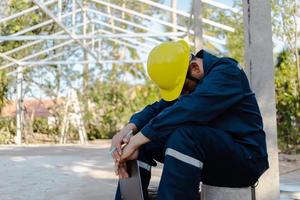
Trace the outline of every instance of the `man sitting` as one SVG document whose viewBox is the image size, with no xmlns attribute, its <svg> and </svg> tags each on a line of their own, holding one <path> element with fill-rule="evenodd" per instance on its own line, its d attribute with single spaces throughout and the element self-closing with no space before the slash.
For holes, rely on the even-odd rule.
<svg viewBox="0 0 300 200">
<path fill-rule="evenodd" d="M 187 43 L 183 40 L 175 42 L 165 42 L 154 48 L 149 55 L 147 66 L 149 77 L 159 86 L 162 99 L 159 101 L 147 106 L 141 111 L 132 116 L 129 123 L 118 133 L 112 138 L 112 148 L 117 148 L 112 154 L 116 164 L 116 172 L 120 178 L 128 177 L 125 160 L 138 159 L 144 196 L 147 200 L 147 189 L 151 176 L 151 166 L 156 166 L 156 161 L 164 163 L 163 172 L 159 186 L 157 200 L 190 200 L 199 199 L 199 186 L 200 182 L 210 185 L 228 187 L 244 187 L 254 185 L 263 172 L 269 168 L 267 156 L 265 136 L 262 119 L 254 93 L 250 89 L 246 74 L 235 59 L 214 56 L 201 49 L 195 56 L 190 54 L 190 49 Z M 130 130 L 136 135 L 124 137 Z M 119 187 L 115 199 L 121 199 Z M 129 143 L 125 148 L 121 150 L 122 143 Z"/>
</svg>

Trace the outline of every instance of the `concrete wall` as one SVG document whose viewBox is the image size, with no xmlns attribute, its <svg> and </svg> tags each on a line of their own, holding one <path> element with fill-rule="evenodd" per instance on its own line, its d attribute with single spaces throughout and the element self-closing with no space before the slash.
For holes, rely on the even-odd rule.
<svg viewBox="0 0 300 200">
<path fill-rule="evenodd" d="M 279 199 L 279 177 L 278 160 L 277 137 L 276 117 L 275 98 L 274 76 L 272 35 L 271 24 L 271 8 L 270 1 L 258 0 L 243 0 L 244 12 L 245 51 L 247 69 L 246 69 L 248 77 L 251 82 L 252 88 L 256 94 L 260 108 L 264 121 L 264 127 L 267 137 L 267 143 L 269 158 L 270 168 L 262 177 L 259 181 L 259 184 L 256 190 L 256 196 L 258 200 L 275 200 Z"/>
</svg>

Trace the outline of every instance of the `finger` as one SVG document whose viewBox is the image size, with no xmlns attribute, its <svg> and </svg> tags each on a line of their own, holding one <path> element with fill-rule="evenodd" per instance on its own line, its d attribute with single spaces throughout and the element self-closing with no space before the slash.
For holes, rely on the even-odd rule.
<svg viewBox="0 0 300 200">
<path fill-rule="evenodd" d="M 119 173 L 119 165 L 116 161 L 115 163 L 115 173 L 118 177 Z"/>
<path fill-rule="evenodd" d="M 125 144 L 129 143 L 129 138 L 125 137 L 125 139 L 124 137 L 122 141 L 124 142 L 122 143 L 127 143 Z"/>
<path fill-rule="evenodd" d="M 115 161 L 120 161 L 121 158 L 118 152 L 116 151 L 113 152 L 113 157 Z"/>
<path fill-rule="evenodd" d="M 127 166 L 125 162 L 124 167 L 125 175 L 124 173 L 126 179 L 127 177 L 128 179 L 129 175 L 127 170 Z"/>
<path fill-rule="evenodd" d="M 119 155 L 122 155 L 122 151 L 121 146 L 119 143 L 117 146 L 116 144 L 117 151 Z"/>
<path fill-rule="evenodd" d="M 126 168 L 126 164 L 123 162 L 121 165 L 119 172 L 121 176 L 121 178 L 127 178 L 128 176 L 128 174 Z"/>
<path fill-rule="evenodd" d="M 117 136 L 119 134 L 117 134 L 115 135 L 114 135 L 111 141 L 111 148 L 113 148 L 117 142 L 118 140 Z"/>
<path fill-rule="evenodd" d="M 119 163 L 119 177 L 122 178 L 123 178 L 123 174 L 122 163 Z"/>
<path fill-rule="evenodd" d="M 133 152 L 134 151 L 130 148 L 125 148 L 122 155 L 121 156 L 120 160 L 123 161 L 128 159 L 129 156 L 130 158 L 130 156 Z"/>
<path fill-rule="evenodd" d="M 122 143 L 129 143 L 132 135 L 128 135 L 124 137 L 122 141 L 124 142 Z"/>
</svg>

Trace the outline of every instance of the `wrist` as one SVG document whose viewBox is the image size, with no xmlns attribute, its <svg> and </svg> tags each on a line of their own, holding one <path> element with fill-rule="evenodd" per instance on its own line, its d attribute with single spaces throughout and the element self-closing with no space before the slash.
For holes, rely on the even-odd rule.
<svg viewBox="0 0 300 200">
<path fill-rule="evenodd" d="M 142 145 L 151 141 L 140 132 L 138 133 L 131 138 L 130 142 L 132 142 L 132 146 L 136 149 L 140 147 Z"/>
<path fill-rule="evenodd" d="M 135 124 L 131 123 L 128 123 L 124 128 L 126 133 L 125 134 L 129 133 L 128 132 L 132 130 L 132 132 L 133 134 L 137 132 L 137 128 Z"/>
</svg>

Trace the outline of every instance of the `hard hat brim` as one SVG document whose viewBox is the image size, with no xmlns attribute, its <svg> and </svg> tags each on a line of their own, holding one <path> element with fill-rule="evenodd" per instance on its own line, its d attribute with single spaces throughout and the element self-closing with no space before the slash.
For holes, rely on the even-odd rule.
<svg viewBox="0 0 300 200">
<path fill-rule="evenodd" d="M 181 79 L 183 80 L 179 85 L 172 90 L 165 90 L 161 88 L 160 87 L 160 92 L 162 99 L 164 99 L 166 101 L 172 101 L 178 98 L 180 95 L 182 91 L 185 80 L 185 78 Z"/>
</svg>

